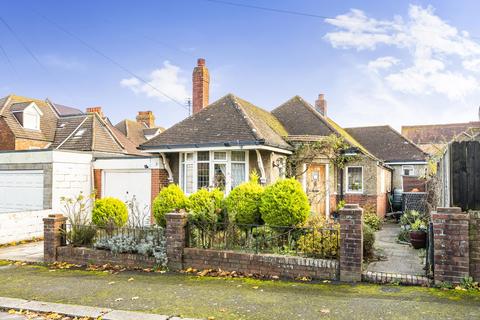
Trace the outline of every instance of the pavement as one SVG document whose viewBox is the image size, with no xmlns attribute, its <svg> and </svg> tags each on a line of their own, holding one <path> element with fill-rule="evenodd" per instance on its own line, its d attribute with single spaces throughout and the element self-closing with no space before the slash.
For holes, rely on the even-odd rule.
<svg viewBox="0 0 480 320">
<path fill-rule="evenodd" d="M 12 246 L 2 247 L 0 249 L 0 260 L 24 261 L 27 262 L 43 262 L 43 246 L 44 244 L 42 240 L 37 242 L 32 242 L 24 244 Z"/>
<path fill-rule="evenodd" d="M 26 300 L 20 307 L 41 310 L 53 310 L 44 306 L 44 301 L 63 308 L 57 310 L 67 313 L 74 313 L 65 306 L 73 305 L 85 312 L 102 312 L 106 310 L 120 310 L 168 316 L 171 320 L 177 317 L 203 319 L 211 317 L 223 320 L 251 319 L 260 320 L 287 320 L 349 319 L 480 319 L 480 291 L 471 292 L 430 288 L 360 284 L 345 284 L 325 282 L 313 283 L 248 279 L 203 277 L 176 273 L 137 272 L 129 271 L 114 273 L 97 270 L 54 269 L 43 265 L 23 265 L 0 263 L 0 296 Z M 135 316 L 129 319 L 142 319 Z"/>
<path fill-rule="evenodd" d="M 381 230 L 375 233 L 375 246 L 376 250 L 380 250 L 381 254 L 386 258 L 384 261 L 375 261 L 370 263 L 367 268 L 366 272 L 377 272 L 408 275 L 417 276 L 424 276 L 425 272 L 424 268 L 426 259 L 419 256 L 420 251 L 414 249 L 410 245 L 406 245 L 397 243 L 397 237 L 401 227 L 397 224 L 391 223 L 385 223 Z"/>
<path fill-rule="evenodd" d="M 170 316 L 129 311 L 119 310 L 115 310 L 108 308 L 104 308 L 46 302 L 4 297 L 0 297 L 0 309 L 9 310 L 27 310 L 42 313 L 54 313 L 72 317 L 80 318 L 85 317 L 96 319 L 100 318 L 103 320 L 196 320 L 191 318 L 182 318 L 174 316 Z M 32 319 L 25 316 L 14 314 L 8 314 L 8 312 L 0 312 L 0 320 L 15 319 Z M 51 318 L 39 316 L 34 318 L 33 319 L 52 319 Z"/>
</svg>

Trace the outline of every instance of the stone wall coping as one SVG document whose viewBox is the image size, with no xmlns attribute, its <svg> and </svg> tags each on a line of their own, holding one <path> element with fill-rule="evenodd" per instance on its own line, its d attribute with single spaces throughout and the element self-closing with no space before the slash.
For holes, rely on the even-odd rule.
<svg viewBox="0 0 480 320">
<path fill-rule="evenodd" d="M 172 212 L 170 213 L 166 213 L 165 216 L 166 218 L 175 219 L 179 219 L 184 218 L 188 215 L 184 212 Z"/>
</svg>

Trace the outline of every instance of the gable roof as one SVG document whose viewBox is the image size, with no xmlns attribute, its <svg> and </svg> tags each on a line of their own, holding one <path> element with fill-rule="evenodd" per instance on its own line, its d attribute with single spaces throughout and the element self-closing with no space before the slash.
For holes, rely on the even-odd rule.
<svg viewBox="0 0 480 320">
<path fill-rule="evenodd" d="M 122 154 L 141 155 L 140 151 L 135 148 L 137 147 L 107 121 L 102 119 L 97 113 L 89 113 L 87 114 L 64 117 L 59 119 L 56 135 L 51 147 L 55 149 L 86 151 L 92 151 L 117 154 Z"/>
<path fill-rule="evenodd" d="M 417 144 L 442 144 L 447 143 L 451 141 L 456 137 L 472 128 L 480 128 L 480 121 L 474 121 L 476 122 L 458 123 L 444 124 L 424 125 L 406 126 L 402 126 L 401 133 L 406 137 L 412 141 Z"/>
<path fill-rule="evenodd" d="M 76 108 L 71 107 L 52 102 L 48 99 L 47 98 L 47 103 L 49 103 L 57 114 L 57 115 L 61 117 L 64 116 L 79 115 L 84 114 L 82 111 Z"/>
<path fill-rule="evenodd" d="M 331 134 L 335 134 L 342 137 L 350 145 L 357 148 L 363 153 L 368 156 L 375 158 L 365 147 L 334 121 L 318 112 L 314 107 L 299 96 L 295 96 L 271 112 L 283 125 L 288 132 L 289 140 L 294 141 L 316 141 L 320 137 L 327 136 Z"/>
<path fill-rule="evenodd" d="M 388 125 L 383 126 L 359 127 L 344 129 L 349 133 L 367 149 L 378 158 L 388 162 L 405 162 L 426 161 L 427 155 L 417 146 Z"/>
<path fill-rule="evenodd" d="M 47 102 L 40 100 L 14 95 L 10 95 L 0 100 L 0 117 L 3 117 L 16 138 L 30 139 L 51 142 L 54 140 L 56 126 L 58 118 L 54 111 Z M 40 118 L 40 130 L 32 130 L 23 127 L 14 113 L 21 112 L 32 103 L 33 101 L 43 115 Z"/>
<path fill-rule="evenodd" d="M 250 103 L 231 94 L 228 94 L 191 116 L 171 127 L 140 146 L 145 149 L 155 148 L 160 149 L 173 149 L 204 146 L 247 145 L 264 145 L 291 150 L 292 148 L 283 138 L 288 134 L 280 122 L 270 113 Z"/>
</svg>

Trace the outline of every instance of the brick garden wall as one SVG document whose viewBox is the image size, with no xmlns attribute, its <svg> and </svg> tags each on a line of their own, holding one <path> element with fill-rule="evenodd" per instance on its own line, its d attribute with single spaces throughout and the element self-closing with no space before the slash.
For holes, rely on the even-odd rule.
<svg viewBox="0 0 480 320">
<path fill-rule="evenodd" d="M 335 260 L 304 258 L 295 256 L 273 255 L 267 254 L 254 254 L 230 251 L 213 250 L 192 248 L 185 248 L 183 251 L 183 261 L 184 267 L 191 267 L 197 269 L 220 269 L 228 271 L 235 271 L 247 274 L 257 274 L 269 276 L 275 276 L 292 279 L 304 277 L 308 277 L 314 279 L 325 279 L 338 280 L 338 262 Z"/>
<path fill-rule="evenodd" d="M 385 217 L 387 209 L 387 195 L 386 193 L 379 195 L 352 194 L 345 194 L 344 197 L 346 203 L 352 203 L 359 204 L 363 208 L 367 206 L 371 206 L 377 213 L 378 217 Z"/>
<path fill-rule="evenodd" d="M 157 264 L 155 258 L 137 254 L 125 254 L 127 253 L 114 254 L 110 251 L 104 250 L 99 250 L 87 248 L 66 246 L 57 247 L 56 255 L 58 261 L 81 265 L 95 264 L 100 265 L 108 264 L 115 265 L 119 265 L 131 268 L 148 268 L 153 267 Z"/>
<path fill-rule="evenodd" d="M 469 212 L 469 241 L 470 241 L 469 245 L 470 253 L 469 251 L 470 259 L 470 274 L 476 281 L 480 281 L 480 211 L 475 212 Z"/>
</svg>

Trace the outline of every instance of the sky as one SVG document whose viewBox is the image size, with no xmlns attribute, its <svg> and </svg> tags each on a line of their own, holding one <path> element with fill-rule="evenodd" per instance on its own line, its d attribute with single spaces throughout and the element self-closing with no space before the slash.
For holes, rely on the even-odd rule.
<svg viewBox="0 0 480 320">
<path fill-rule="evenodd" d="M 5 0 L 0 2 L 0 97 L 13 93 L 34 98 L 45 99 L 82 109 L 99 105 L 114 124 L 126 118 L 134 119 L 138 110 L 153 110 L 158 125 L 169 127 L 189 115 L 184 103 L 191 95 L 191 73 L 198 57 L 205 58 L 210 72 L 210 102 L 230 92 L 269 111 L 297 94 L 313 104 L 319 93 L 324 93 L 328 103 L 328 116 L 344 127 L 388 124 L 397 129 L 404 125 L 475 121 L 478 117 L 480 101 L 480 1 L 396 1 L 234 0 L 80 1 L 52 1 Z M 250 6 L 273 9 L 264 10 Z"/>
</svg>

